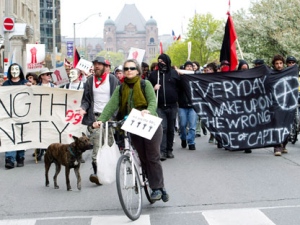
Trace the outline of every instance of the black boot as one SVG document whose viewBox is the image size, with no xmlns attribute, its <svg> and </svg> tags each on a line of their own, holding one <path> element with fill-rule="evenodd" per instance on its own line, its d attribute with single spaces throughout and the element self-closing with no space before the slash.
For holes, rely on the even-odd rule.
<svg viewBox="0 0 300 225">
<path fill-rule="evenodd" d="M 43 154 L 44 156 L 45 149 L 37 149 L 37 161 L 41 161 Z"/>
<path fill-rule="evenodd" d="M 101 185 L 101 183 L 100 183 L 98 178 L 97 175 L 97 166 L 96 162 L 92 162 L 92 163 L 94 174 L 91 174 L 89 179 L 90 179 L 91 182 L 97 184 L 97 185 Z"/>
</svg>

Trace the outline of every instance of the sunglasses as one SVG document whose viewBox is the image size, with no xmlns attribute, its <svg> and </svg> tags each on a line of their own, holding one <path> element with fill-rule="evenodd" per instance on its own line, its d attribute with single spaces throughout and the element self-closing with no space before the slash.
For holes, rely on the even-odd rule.
<svg viewBox="0 0 300 225">
<path fill-rule="evenodd" d="M 138 68 L 134 67 L 124 67 L 124 71 L 132 70 L 136 70 Z"/>
<path fill-rule="evenodd" d="M 293 61 L 289 61 L 289 62 L 286 63 L 288 64 L 297 64 Z"/>
</svg>

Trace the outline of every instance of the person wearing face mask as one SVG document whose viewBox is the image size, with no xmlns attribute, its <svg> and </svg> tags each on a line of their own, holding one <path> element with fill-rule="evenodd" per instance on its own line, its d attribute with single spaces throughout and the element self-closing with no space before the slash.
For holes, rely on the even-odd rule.
<svg viewBox="0 0 300 225">
<path fill-rule="evenodd" d="M 75 68 L 74 68 L 70 70 L 69 79 L 70 79 L 70 83 L 66 84 L 64 87 L 65 89 L 78 90 L 83 90 L 85 85 L 85 83 L 84 82 L 80 80 L 80 76 L 81 72 L 79 69 Z"/>
<path fill-rule="evenodd" d="M 3 86 L 20 85 L 24 85 L 31 86 L 31 83 L 26 80 L 24 74 L 20 65 L 16 63 L 14 63 L 9 66 L 7 74 L 7 79 L 3 84 Z M 23 167 L 24 165 L 25 154 L 25 150 L 20 150 L 16 151 L 13 151 L 5 152 L 5 168 L 7 169 L 11 169 L 15 167 L 15 163 L 17 160 L 17 167 Z"/>
<path fill-rule="evenodd" d="M 160 148 L 161 154 L 161 162 L 169 158 L 174 158 L 173 151 L 173 142 L 174 138 L 175 126 L 176 117 L 178 109 L 178 88 L 180 84 L 180 79 L 179 75 L 176 70 L 171 68 L 171 60 L 169 56 L 163 53 L 158 58 L 158 62 L 157 66 L 158 70 L 153 71 L 150 75 L 148 79 L 152 84 L 156 93 L 157 101 L 157 112 L 160 118 L 162 118 L 163 136 Z"/>
</svg>

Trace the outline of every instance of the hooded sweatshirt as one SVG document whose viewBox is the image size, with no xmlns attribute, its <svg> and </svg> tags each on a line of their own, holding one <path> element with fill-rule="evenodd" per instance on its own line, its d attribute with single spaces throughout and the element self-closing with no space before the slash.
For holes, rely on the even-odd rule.
<svg viewBox="0 0 300 225">
<path fill-rule="evenodd" d="M 3 84 L 2 86 L 18 85 L 22 85 L 28 82 L 28 80 L 26 80 L 24 74 L 20 65 L 16 63 L 14 63 L 9 66 L 7 75 L 7 79 Z M 20 70 L 20 76 L 19 74 L 20 80 L 17 82 L 13 82 L 12 79 L 11 71 L 11 67 L 13 66 L 15 65 L 19 66 Z"/>
<path fill-rule="evenodd" d="M 177 107 L 178 97 L 178 88 L 180 80 L 180 78 L 176 70 L 172 69 L 171 66 L 171 60 L 169 56 L 165 54 L 162 54 L 157 58 L 162 60 L 165 64 L 165 65 L 158 63 L 158 71 L 153 71 L 150 75 L 148 80 L 152 83 L 153 87 L 154 86 L 158 83 L 161 85 L 159 90 L 155 92 L 158 93 L 158 107 Z"/>
</svg>

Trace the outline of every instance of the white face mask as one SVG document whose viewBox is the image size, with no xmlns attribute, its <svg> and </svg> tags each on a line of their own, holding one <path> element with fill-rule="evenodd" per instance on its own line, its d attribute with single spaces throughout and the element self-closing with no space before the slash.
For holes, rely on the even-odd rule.
<svg viewBox="0 0 300 225">
<path fill-rule="evenodd" d="M 10 73 L 11 71 L 11 76 L 15 78 L 18 77 L 19 77 L 20 73 L 20 67 L 17 65 L 13 65 L 12 67 L 11 65 L 11 69 Z"/>
<path fill-rule="evenodd" d="M 71 69 L 70 72 L 69 77 L 71 82 L 72 82 L 78 79 L 79 76 L 78 71 L 77 69 Z"/>
</svg>

